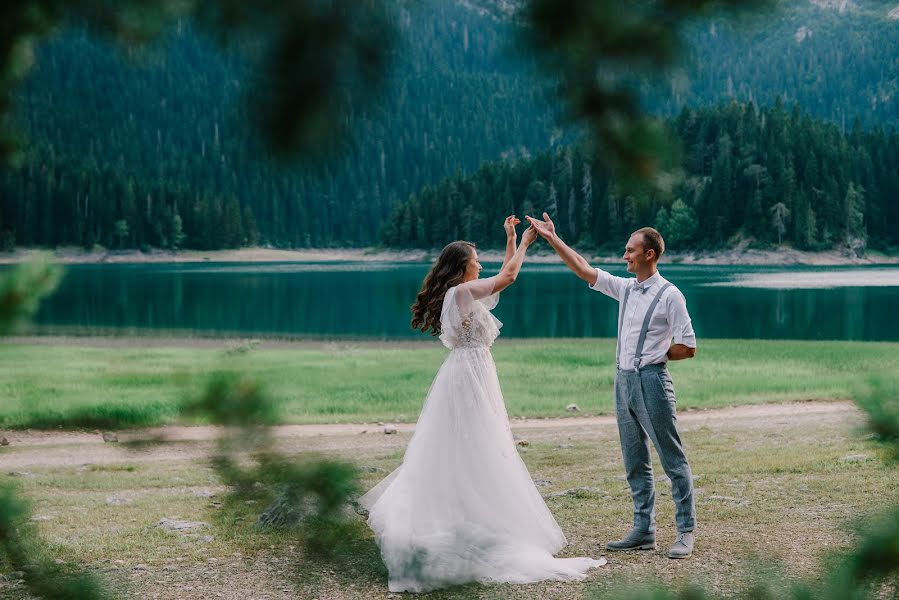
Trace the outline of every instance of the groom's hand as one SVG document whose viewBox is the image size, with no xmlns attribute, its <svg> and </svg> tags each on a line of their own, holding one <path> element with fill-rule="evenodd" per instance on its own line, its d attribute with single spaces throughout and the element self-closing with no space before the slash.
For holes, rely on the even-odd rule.
<svg viewBox="0 0 899 600">
<path fill-rule="evenodd" d="M 529 226 L 525 231 L 522 237 L 522 243 L 528 246 L 532 245 L 537 238 L 537 234 L 536 230 L 533 226 Z"/>
<path fill-rule="evenodd" d="M 570 269 L 580 278 L 590 285 L 594 285 L 598 277 L 598 271 L 589 265 L 585 259 L 561 240 L 556 234 L 554 223 L 546 212 L 543 212 L 543 222 L 530 216 L 525 217 L 538 234 L 545 238 Z"/>
<path fill-rule="evenodd" d="M 543 216 L 544 220 L 542 221 L 529 216 L 524 217 L 534 227 L 538 234 L 549 241 L 551 241 L 555 236 L 555 226 L 548 214 L 544 211 Z"/>
</svg>

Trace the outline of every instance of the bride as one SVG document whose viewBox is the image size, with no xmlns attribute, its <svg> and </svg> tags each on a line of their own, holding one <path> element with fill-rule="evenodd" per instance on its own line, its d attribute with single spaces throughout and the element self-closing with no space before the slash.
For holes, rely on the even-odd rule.
<svg viewBox="0 0 899 600">
<path fill-rule="evenodd" d="M 512 215 L 504 221 L 508 241 L 505 261 L 497 276 L 478 280 L 481 266 L 473 243 L 458 241 L 446 246 L 425 278 L 412 310 L 412 326 L 425 332 L 430 329 L 451 350 L 432 384 L 401 465 L 359 500 L 369 512 L 369 521 L 389 573 L 390 592 L 423 592 L 442 587 L 476 581 L 483 583 L 529 583 L 547 579 L 562 580 L 583 580 L 588 569 L 606 564 L 604 559 L 552 557 L 568 542 L 543 500 L 516 450 L 490 349 L 502 324 L 489 312 L 497 305 L 498 293 L 516 281 L 526 250 L 537 238 L 533 227 L 527 228 L 517 249 L 515 227 L 520 221 Z"/>
</svg>

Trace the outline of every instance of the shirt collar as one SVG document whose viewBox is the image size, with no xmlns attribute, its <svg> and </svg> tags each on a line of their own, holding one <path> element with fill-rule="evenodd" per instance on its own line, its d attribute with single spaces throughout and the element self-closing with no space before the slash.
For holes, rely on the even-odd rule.
<svg viewBox="0 0 899 600">
<path fill-rule="evenodd" d="M 658 282 L 662 278 L 657 270 L 656 273 L 642 282 L 643 283 L 638 283 L 635 278 L 634 289 L 640 291 L 644 293 Z"/>
</svg>

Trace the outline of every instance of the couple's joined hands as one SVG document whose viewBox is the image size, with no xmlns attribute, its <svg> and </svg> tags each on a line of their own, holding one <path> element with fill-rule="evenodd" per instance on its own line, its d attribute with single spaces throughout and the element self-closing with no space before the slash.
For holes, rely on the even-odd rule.
<svg viewBox="0 0 899 600">
<path fill-rule="evenodd" d="M 524 217 L 530 223 L 530 227 L 524 233 L 523 240 L 532 243 L 538 234 L 548 240 L 555 236 L 555 226 L 548 214 L 544 212 L 542 221 L 529 216 Z M 509 215 L 504 222 L 504 228 L 508 238 L 516 238 L 516 232 L 515 227 L 522 222 L 514 215 Z M 531 239 L 525 239 L 526 237 Z"/>
</svg>

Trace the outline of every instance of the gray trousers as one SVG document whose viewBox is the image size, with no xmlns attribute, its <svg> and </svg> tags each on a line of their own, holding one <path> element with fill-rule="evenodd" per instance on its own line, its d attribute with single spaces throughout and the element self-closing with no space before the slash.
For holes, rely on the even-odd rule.
<svg viewBox="0 0 899 600">
<path fill-rule="evenodd" d="M 695 504 L 692 475 L 676 425 L 675 393 L 672 380 L 665 364 L 647 365 L 638 372 L 618 369 L 615 384 L 616 414 L 627 479 L 634 503 L 634 529 L 646 532 L 655 532 L 655 491 L 649 443 L 650 439 L 658 453 L 665 472 L 671 481 L 676 513 L 677 532 L 692 531 L 695 527 Z"/>
</svg>

